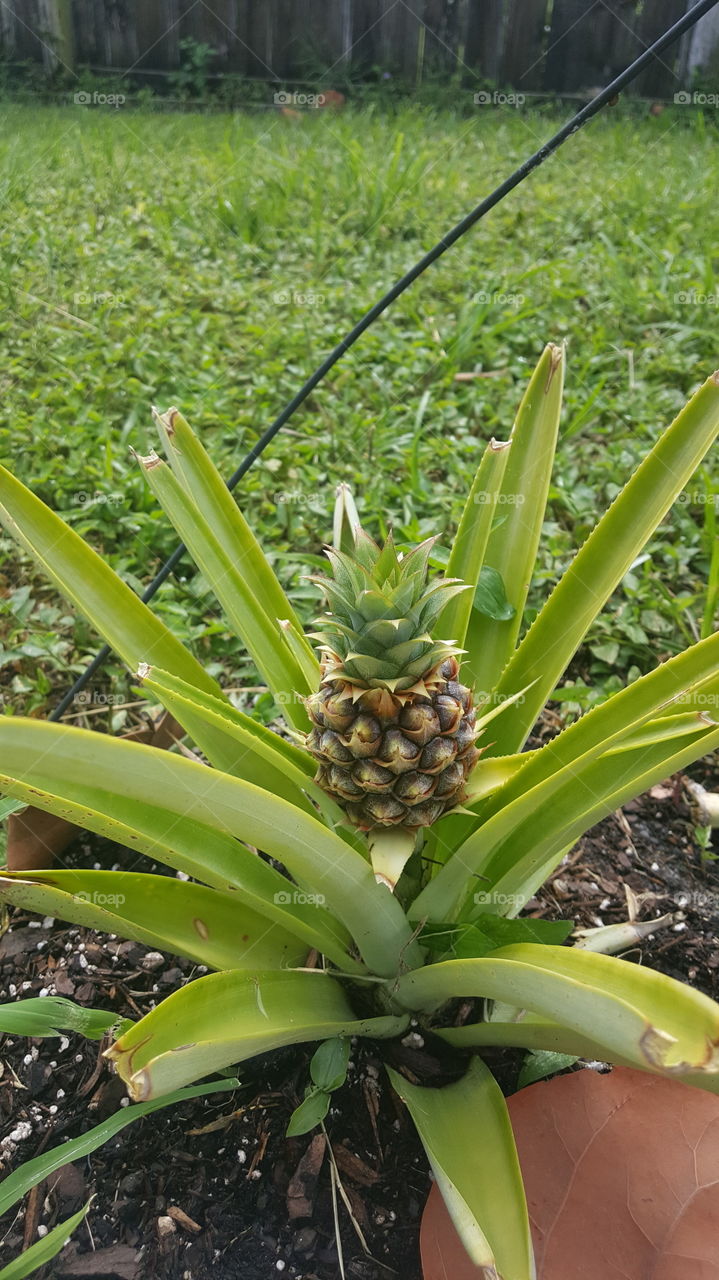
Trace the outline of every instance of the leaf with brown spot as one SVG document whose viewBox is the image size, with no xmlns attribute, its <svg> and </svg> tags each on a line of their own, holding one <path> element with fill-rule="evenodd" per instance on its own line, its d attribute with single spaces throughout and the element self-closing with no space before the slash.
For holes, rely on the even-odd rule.
<svg viewBox="0 0 719 1280">
<path fill-rule="evenodd" d="M 537 1267 L 537 1280 L 664 1280 L 716 1280 L 719 1275 L 719 1097 L 674 1081 L 619 1067 L 604 1076 L 585 1070 L 533 1085 L 507 1100 L 527 1193 Z M 482 1272 L 471 1263 L 454 1229 L 436 1185 L 432 1188 L 420 1228 L 424 1280 L 485 1280 Z"/>
<path fill-rule="evenodd" d="M 18 907 L 108 933 L 115 933 L 160 951 L 184 956 L 215 969 L 268 968 L 303 964 L 308 945 L 249 905 L 209 887 L 145 872 L 96 871 L 82 868 L 0 874 L 0 896 Z"/>
</svg>

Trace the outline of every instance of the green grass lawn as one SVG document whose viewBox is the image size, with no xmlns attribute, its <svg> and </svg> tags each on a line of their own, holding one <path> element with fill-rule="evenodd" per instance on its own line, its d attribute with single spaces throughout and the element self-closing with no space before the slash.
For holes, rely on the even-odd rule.
<svg viewBox="0 0 719 1280">
<path fill-rule="evenodd" d="M 390 284 L 557 126 L 558 117 L 483 107 L 463 118 L 425 111 L 308 113 L 296 122 L 277 115 L 167 115 L 98 107 L 36 108 L 0 105 L 1 285 L 0 451 L 3 461 L 104 553 L 126 579 L 140 590 L 176 542 L 129 454 L 154 444 L 149 405 L 179 405 L 227 475 L 334 342 Z M 302 576 L 300 553 L 317 554 L 329 534 L 335 485 L 350 480 L 369 530 L 378 534 L 392 524 L 402 541 L 438 532 L 449 543 L 483 440 L 506 437 L 529 371 L 546 340 L 568 341 L 569 363 L 563 435 L 535 603 L 657 434 L 718 362 L 719 158 L 716 130 L 678 110 L 653 119 L 606 115 L 579 134 L 418 282 L 343 360 L 242 483 L 240 501 L 307 619 L 317 596 Z M 692 639 L 701 628 L 718 481 L 706 470 L 674 510 L 597 625 L 577 673 L 610 687 Z M 0 672 L 8 710 L 47 711 L 95 646 L 95 637 L 3 540 Z M 184 577 L 163 589 L 158 607 L 212 668 L 236 684 L 251 675 L 190 567 Z"/>
</svg>

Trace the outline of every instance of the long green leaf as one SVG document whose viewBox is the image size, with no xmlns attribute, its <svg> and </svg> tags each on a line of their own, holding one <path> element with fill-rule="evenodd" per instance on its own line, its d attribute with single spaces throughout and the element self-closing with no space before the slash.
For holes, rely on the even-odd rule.
<svg viewBox="0 0 719 1280">
<path fill-rule="evenodd" d="M 327 973 L 317 970 L 310 972 L 217 973 L 199 979 L 171 995 L 124 1034 L 105 1053 L 113 1061 L 134 1099 L 148 1100 L 226 1066 L 281 1046 L 345 1035 L 392 1037 L 403 1033 L 409 1024 L 406 1015 L 357 1019 L 340 984 Z"/>
<path fill-rule="evenodd" d="M 398 1003 L 412 1009 L 431 1009 L 456 996 L 495 999 L 561 1024 L 603 1046 L 603 1055 L 610 1059 L 614 1054 L 645 1069 L 701 1083 L 704 1088 L 719 1092 L 719 1005 L 702 994 L 662 974 L 616 958 L 575 948 L 521 943 L 501 949 L 484 959 L 447 961 L 421 968 L 399 979 L 393 990 Z"/>
<path fill-rule="evenodd" d="M 316 771 L 316 766 L 309 753 L 238 709 L 228 700 L 217 698 L 194 688 L 186 682 L 155 666 L 142 665 L 138 678 L 142 684 L 163 699 L 166 694 L 191 701 L 200 709 L 208 714 L 208 721 L 221 720 L 229 733 L 237 732 L 237 739 L 243 746 L 251 741 L 251 749 L 274 767 L 286 771 L 300 787 L 305 787 Z"/>
<path fill-rule="evenodd" d="M 141 667 L 140 677 L 144 688 L 153 693 L 184 727 L 216 769 L 241 778 L 277 795 L 312 814 L 319 810 L 326 824 L 341 833 L 343 839 L 366 856 L 367 847 L 360 833 L 346 826 L 346 816 L 336 803 L 314 781 L 316 766 L 308 752 L 297 747 L 229 704 L 196 690 L 177 678 L 153 668 Z"/>
<path fill-rule="evenodd" d="M 522 1010 L 516 1021 L 494 1021 L 490 1020 L 454 1027 L 437 1029 L 438 1036 L 458 1049 L 467 1050 L 489 1046 L 513 1047 L 570 1054 L 575 1053 L 579 1057 L 602 1061 L 607 1046 L 600 1045 L 598 1041 L 585 1037 L 555 1021 L 529 1014 Z M 615 1065 L 638 1065 L 627 1060 L 619 1063 L 616 1056 L 612 1059 Z"/>
<path fill-rule="evenodd" d="M 312 947 L 319 949 L 339 967 L 362 972 L 362 966 L 346 953 L 351 944 L 351 935 L 322 905 L 323 896 L 296 889 L 291 882 L 235 838 L 185 816 L 177 808 L 159 807 L 129 800 L 118 790 L 107 791 L 100 788 L 73 788 L 70 780 L 62 784 L 62 795 L 0 774 L 0 786 L 24 797 L 26 801 L 69 820 L 76 825 L 141 852 L 222 891 L 238 891 L 238 899 L 268 919 L 276 922 Z M 81 795 L 81 804 L 67 796 L 71 789 Z"/>
<path fill-rule="evenodd" d="M 0 1280 L 22 1280 L 52 1260 L 63 1248 L 75 1230 L 85 1218 L 92 1202 L 88 1201 L 82 1209 L 64 1221 L 57 1224 L 47 1235 L 30 1246 L 0 1271 Z"/>
<path fill-rule="evenodd" d="M 531 753 L 527 752 L 507 757 L 488 757 L 480 759 L 467 781 L 465 798 L 460 810 L 451 811 L 425 831 L 424 856 L 427 860 L 431 876 L 437 875 L 437 868 L 446 863 L 451 856 L 475 831 L 482 816 L 482 806 L 487 797 L 506 785 L 528 761 Z"/>
<path fill-rule="evenodd" d="M 719 633 L 690 647 L 631 684 L 588 712 L 563 731 L 544 748 L 529 755 L 525 766 L 509 784 L 506 795 L 522 794 L 527 788 L 556 772 L 557 768 L 578 763 L 579 757 L 601 746 L 605 752 L 636 741 L 636 731 L 649 729 L 656 718 L 662 719 L 673 702 L 679 703 L 685 713 L 693 695 L 700 696 L 707 683 L 712 681 L 719 671 Z"/>
<path fill-rule="evenodd" d="M 168 460 L 174 472 L 227 555 L 241 570 L 250 590 L 263 604 L 264 610 L 270 618 L 287 620 L 305 648 L 305 661 L 311 664 L 312 677 L 311 688 L 318 686 L 320 676 L 319 665 L 310 645 L 304 635 L 301 624 L 254 534 L 203 445 L 180 412 L 174 407 L 161 414 L 155 413 L 155 418 Z"/>
<path fill-rule="evenodd" d="M 302 668 L 287 645 L 278 621 L 265 614 L 264 601 L 256 596 L 232 556 L 219 541 L 210 527 L 170 469 L 155 453 L 139 459 L 151 488 L 177 532 L 189 550 L 220 604 L 230 625 L 240 637 L 258 669 L 266 679 L 287 720 L 297 729 L 307 730 L 309 723 L 302 696 L 312 692 Z M 152 663 L 152 657 L 145 656 L 143 660 Z"/>
<path fill-rule="evenodd" d="M 707 716 L 695 712 L 676 715 L 668 715 L 650 720 L 636 730 L 629 733 L 615 746 L 606 753 L 608 756 L 634 754 L 646 747 L 653 747 L 665 744 L 674 749 L 677 743 L 687 738 L 700 738 L 713 723 Z"/>
<path fill-rule="evenodd" d="M 541 708 L 594 620 L 699 464 L 719 432 L 719 372 L 706 381 L 659 440 L 600 521 L 555 588 L 499 681 L 498 692 L 504 697 L 535 681 L 523 702 L 510 708 L 498 725 L 494 749 L 497 754 L 512 753 L 521 747 Z"/>
<path fill-rule="evenodd" d="M 129 1106 L 117 1112 L 79 1137 L 59 1145 L 24 1163 L 17 1169 L 5 1177 L 0 1185 L 0 1215 L 6 1212 L 22 1199 L 27 1192 L 66 1165 L 90 1155 L 131 1123 L 162 1108 L 215 1093 L 232 1091 L 240 1087 L 240 1082 L 234 1077 L 225 1080 L 202 1084 L 178 1091 L 155 1100 Z"/>
<path fill-rule="evenodd" d="M 491 440 L 484 452 L 469 493 L 452 548 L 446 570 L 447 578 L 456 578 L 475 589 L 478 584 L 493 523 L 497 515 L 497 500 L 500 496 L 502 479 L 506 468 L 510 447 L 510 443 Z M 463 648 L 472 612 L 474 590 L 455 595 L 446 606 L 435 625 L 436 633 L 453 640 L 459 648 Z"/>
<path fill-rule="evenodd" d="M 167 628 L 101 558 L 63 521 L 4 468 L 0 466 L 0 519 L 10 533 L 34 558 L 45 573 L 79 612 L 83 614 L 128 666 L 134 671 L 140 661 L 154 662 L 196 687 L 221 698 L 219 686 Z"/>
<path fill-rule="evenodd" d="M 471 616 L 465 640 L 467 655 L 463 671 L 476 688 L 478 700 L 493 690 L 515 647 L 537 552 L 552 472 L 561 407 L 564 368 L 563 349 L 550 344 L 544 350 L 522 400 L 510 439 L 510 446 L 499 495 L 497 514 L 482 562 L 500 574 L 509 601 L 516 612 L 510 620 L 496 621 L 475 613 Z"/>
<path fill-rule="evenodd" d="M 29 802 L 68 819 L 77 825 L 141 852 L 220 890 L 237 890 L 241 901 L 295 934 L 309 945 L 321 951 L 342 968 L 358 968 L 357 963 L 346 954 L 352 937 L 322 905 L 320 896 L 298 892 L 287 879 L 230 834 L 186 814 L 182 790 L 177 788 L 171 805 L 150 804 L 129 794 L 114 774 L 111 784 L 79 785 L 83 767 L 71 763 L 64 769 L 61 756 L 47 790 L 27 781 L 0 773 L 0 785 Z M 0 719 L 0 768 L 7 744 L 2 733 L 8 722 Z M 31 752 L 28 767 L 34 768 L 35 758 Z M 37 739 L 36 750 L 42 755 L 41 742 Z M 93 735 L 94 742 L 98 742 L 101 735 Z"/>
<path fill-rule="evenodd" d="M 309 889 L 350 932 L 367 964 L 379 974 L 394 974 L 402 958 L 408 965 L 422 958 L 401 906 L 388 890 L 376 883 L 367 860 L 310 814 L 259 788 L 190 760 L 149 747 L 65 726 L 14 717 L 0 718 L 0 789 L 76 821 L 78 812 L 90 830 L 113 831 L 120 842 L 141 847 L 134 829 L 157 841 L 154 855 L 219 887 L 246 886 L 256 895 L 250 905 L 264 914 L 279 904 L 260 901 L 269 868 L 236 845 L 233 863 L 231 836 L 281 861 L 298 881 Z M 317 906 L 304 907 L 302 919 L 317 914 L 317 933 L 326 933 L 333 953 L 337 951 L 337 934 L 330 931 L 331 921 Z M 295 891 L 279 877 L 290 899 Z M 182 850 L 182 867 L 176 852 L 168 858 L 168 850 Z M 98 823 L 98 812 L 111 820 Z"/>
<path fill-rule="evenodd" d="M 325 796 L 312 782 L 314 771 L 310 755 L 284 742 L 280 737 L 230 705 L 208 695 L 199 694 L 190 686 L 165 672 L 142 664 L 138 674 L 143 689 L 155 696 L 180 723 L 215 768 L 261 787 L 310 812 L 316 812 L 305 791 L 319 802 Z M 338 808 L 335 815 L 341 820 L 341 812 Z"/>
<path fill-rule="evenodd" d="M 455 1226 L 473 1262 L 484 1271 L 485 1277 L 503 1280 L 534 1280 L 535 1274 L 529 1219 L 519 1163 L 508 1112 L 500 1089 L 488 1068 L 475 1057 L 461 1081 L 439 1089 L 418 1087 L 388 1068 L 393 1087 L 408 1107 L 426 1151 L 437 1182 Z"/>
<path fill-rule="evenodd" d="M 606 1061 L 617 1066 L 624 1066 L 654 1074 L 655 1070 L 642 1055 L 626 1056 L 596 1039 L 582 1034 L 558 1021 L 522 1012 L 516 1021 L 489 1021 L 471 1024 L 458 1028 L 437 1029 L 438 1036 L 456 1048 L 465 1051 L 486 1046 L 516 1047 L 550 1052 L 595 1061 Z M 719 1085 L 714 1078 L 700 1069 L 682 1071 L 681 1083 L 719 1093 Z"/>
<path fill-rule="evenodd" d="M 463 803 L 463 813 L 450 812 L 438 823 L 428 830 L 426 840 L 430 840 L 437 835 L 441 849 L 448 853 L 458 848 L 477 827 L 475 814 L 485 821 L 488 815 L 484 803 L 487 798 L 509 782 L 528 764 L 535 752 L 522 752 L 514 755 L 501 757 L 489 756 L 482 757 L 469 776 Z M 648 746 L 656 746 L 665 741 L 673 755 L 678 743 L 690 739 L 699 742 L 710 726 L 709 721 L 696 711 L 671 715 L 669 708 L 667 715 L 646 722 L 638 729 L 629 731 L 619 742 L 604 753 L 608 757 L 619 755 L 630 756 L 640 762 L 640 753 Z M 505 807 L 507 800 L 497 807 Z"/>
<path fill-rule="evenodd" d="M 617 769 L 617 758 L 599 759 L 565 780 L 564 786 L 544 806 L 538 803 L 535 815 L 516 827 L 510 844 L 485 870 L 486 879 L 481 882 L 482 889 L 504 914 L 508 903 L 520 910 L 586 830 L 626 802 L 719 747 L 719 728 L 715 726 L 692 739 L 680 736 L 681 749 L 671 750 L 661 743 L 640 747 L 619 757 L 621 767 Z M 469 919 L 474 913 L 470 906 L 466 913 Z"/>
<path fill-rule="evenodd" d="M 25 806 L 22 802 L 9 799 L 0 800 L 0 822 L 3 822 L 11 815 L 22 810 Z"/>
<path fill-rule="evenodd" d="M 5 873 L 0 878 L 0 897 L 16 906 L 108 933 L 114 933 L 191 959 L 216 969 L 285 967 L 302 964 L 309 948 L 297 936 L 252 910 L 234 895 L 168 877 L 139 872 L 80 870 Z"/>
</svg>

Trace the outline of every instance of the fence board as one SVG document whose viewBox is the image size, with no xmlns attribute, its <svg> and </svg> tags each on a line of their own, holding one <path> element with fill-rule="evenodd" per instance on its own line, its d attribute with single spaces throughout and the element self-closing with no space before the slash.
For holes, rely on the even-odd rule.
<svg viewBox="0 0 719 1280">
<path fill-rule="evenodd" d="M 101 62 L 103 58 L 101 41 L 97 39 L 95 16 L 96 18 L 96 0 L 75 0 L 72 10 L 76 58 L 80 64 L 96 64 Z"/>
<path fill-rule="evenodd" d="M 13 57 L 19 60 L 26 60 L 44 63 L 46 55 L 44 44 L 45 29 L 40 14 L 38 0 L 9 0 L 9 3 L 2 6 L 6 11 L 6 17 L 10 31 L 10 46 Z"/>
<path fill-rule="evenodd" d="M 571 93 L 600 86 L 610 78 L 614 70 L 613 44 L 618 35 L 626 44 L 627 35 L 636 46 L 636 37 L 633 32 L 636 4 L 631 0 L 623 5 L 625 12 L 621 17 L 596 0 L 555 0 L 553 11 L 546 64 L 545 85 L 555 90 Z M 616 10 L 622 8 L 622 0 L 612 0 Z M 626 61 L 630 61 L 637 54 L 629 50 Z"/>
<path fill-rule="evenodd" d="M 379 33 L 377 62 L 392 74 L 405 76 L 413 80 L 416 75 L 419 28 L 419 22 L 415 11 L 411 10 L 403 4 L 398 4 L 393 0 L 380 0 L 379 9 L 381 15 L 377 29 Z M 420 11 L 424 7 L 419 0 L 414 0 L 416 10 Z"/>
<path fill-rule="evenodd" d="M 43 62 L 45 69 L 49 72 L 55 71 L 59 66 L 67 70 L 72 70 L 74 62 L 74 40 L 72 16 L 70 8 L 70 0 L 38 0 L 38 15 L 41 29 L 44 33 Z"/>
<path fill-rule="evenodd" d="M 469 0 L 466 37 L 465 60 L 468 66 L 478 71 L 480 76 L 491 81 L 499 81 L 504 34 L 504 24 L 505 10 L 504 0 Z"/>
<path fill-rule="evenodd" d="M 344 76 L 351 65 L 352 55 L 352 32 L 353 28 L 352 13 L 353 5 L 352 0 L 336 0 L 323 22 L 324 15 L 319 11 L 325 6 L 317 4 L 315 0 L 313 7 L 315 11 L 315 27 L 325 27 L 327 38 L 327 60 L 324 64 L 330 77 L 333 71 Z"/>
<path fill-rule="evenodd" d="M 679 52 L 679 48 L 675 45 L 657 58 L 655 57 L 639 79 L 637 86 L 638 91 L 647 96 L 671 96 L 679 86 L 679 78 L 676 72 Z M 652 5 L 645 5 L 641 17 L 639 28 L 639 36 L 643 46 L 647 47 L 668 27 L 674 24 L 686 10 L 686 0 L 653 0 Z"/>
<path fill-rule="evenodd" d="M 247 74 L 251 76 L 277 78 L 281 75 L 280 69 L 274 67 L 274 49 L 273 32 L 274 4 L 267 3 L 260 5 L 256 3 L 248 3 L 246 7 L 246 16 Z"/>
<path fill-rule="evenodd" d="M 277 47 L 275 65 L 280 76 L 290 76 L 316 83 L 320 87 L 325 73 L 331 77 L 333 70 L 341 78 L 347 71 L 347 58 L 351 56 L 352 34 L 352 0 L 338 0 L 330 7 L 318 0 L 285 0 L 285 11 L 282 20 L 284 39 Z"/>
<path fill-rule="evenodd" d="M 612 28 L 612 37 L 610 53 L 610 72 L 616 74 L 641 53 L 644 47 L 638 35 L 639 18 L 642 5 L 636 0 L 611 0 L 611 8 L 615 21 Z"/>
<path fill-rule="evenodd" d="M 0 5 L 0 46 L 5 52 L 6 56 L 12 58 L 15 54 L 15 20 L 13 12 L 8 5 Z"/>
<path fill-rule="evenodd" d="M 234 31 L 235 39 L 228 44 L 228 70 L 235 74 L 250 74 L 249 68 L 251 59 L 250 42 L 250 17 L 251 11 L 254 6 L 253 0 L 234 0 L 231 26 Z"/>
<path fill-rule="evenodd" d="M 424 73 L 442 73 L 450 77 L 458 68 L 458 56 L 465 63 L 464 53 L 467 25 L 467 5 L 460 2 L 449 6 L 445 0 L 425 0 L 422 6 L 415 2 L 413 6 L 421 18 L 425 28 Z M 463 69 L 460 63 L 459 70 Z"/>
<path fill-rule="evenodd" d="M 127 0 L 96 0 L 95 32 L 102 49 L 101 61 L 104 65 L 123 68 L 134 66 L 140 55 L 137 39 L 137 28 L 131 3 Z"/>
<path fill-rule="evenodd" d="M 140 69 L 175 70 L 179 64 L 180 19 L 190 6 L 191 0 L 131 0 L 131 9 L 134 19 L 138 52 L 138 64 Z"/>
<path fill-rule="evenodd" d="M 290 74 L 298 75 L 298 68 L 307 62 L 311 54 L 312 46 L 311 35 L 307 28 L 307 15 L 289 0 L 274 0 L 273 10 L 268 10 L 268 43 L 271 56 L 267 59 L 274 75 L 281 78 Z M 326 37 L 323 43 L 327 49 Z M 324 55 L 318 61 L 324 61 Z"/>
<path fill-rule="evenodd" d="M 502 81 L 520 90 L 531 90 L 542 87 L 543 71 L 543 53 L 547 0 L 508 0 L 505 41 L 502 65 Z"/>
</svg>

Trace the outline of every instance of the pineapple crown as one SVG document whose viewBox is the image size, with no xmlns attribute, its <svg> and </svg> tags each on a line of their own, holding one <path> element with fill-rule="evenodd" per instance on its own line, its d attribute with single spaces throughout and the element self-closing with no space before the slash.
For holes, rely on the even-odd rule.
<svg viewBox="0 0 719 1280">
<path fill-rule="evenodd" d="M 332 612 L 317 620 L 322 629 L 312 635 L 320 642 L 325 678 L 341 680 L 364 687 L 386 689 L 394 694 L 410 690 L 422 692 L 422 683 L 448 658 L 460 652 L 451 640 L 435 639 L 430 630 L 453 595 L 469 588 L 457 579 L 440 579 L 428 583 L 429 558 L 436 538 L 427 539 L 404 556 L 396 550 L 391 532 L 381 548 L 360 526 L 355 527 L 353 555 L 331 547 L 326 550 L 334 577 L 311 577 L 325 592 Z"/>
</svg>

